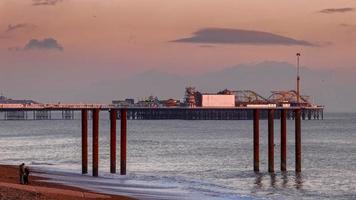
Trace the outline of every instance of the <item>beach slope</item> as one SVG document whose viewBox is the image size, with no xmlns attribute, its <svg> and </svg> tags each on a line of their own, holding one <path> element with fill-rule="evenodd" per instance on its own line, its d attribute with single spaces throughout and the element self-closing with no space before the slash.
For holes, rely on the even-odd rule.
<svg viewBox="0 0 356 200">
<path fill-rule="evenodd" d="M 0 199 L 15 200 L 15 199 L 38 200 L 67 200 L 94 199 L 103 200 L 107 199 L 118 200 L 135 200 L 132 198 L 117 195 L 113 195 L 101 194 L 89 191 L 84 190 L 79 188 L 67 186 L 59 184 L 40 181 L 44 179 L 37 176 L 31 176 L 29 185 L 22 185 L 18 183 L 19 181 L 18 169 L 17 166 L 4 165 L 0 165 Z"/>
</svg>

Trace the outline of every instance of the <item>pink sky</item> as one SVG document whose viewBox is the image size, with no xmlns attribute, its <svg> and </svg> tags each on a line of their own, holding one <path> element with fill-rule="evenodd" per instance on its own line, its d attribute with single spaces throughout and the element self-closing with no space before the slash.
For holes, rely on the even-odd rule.
<svg viewBox="0 0 356 200">
<path fill-rule="evenodd" d="M 268 60 L 295 63 L 295 52 L 302 52 L 302 64 L 313 69 L 328 69 L 353 68 L 355 64 L 356 40 L 356 1 L 346 0 L 329 1 L 325 0 L 302 0 L 296 1 L 274 0 L 269 1 L 251 0 L 154 0 L 147 1 L 129 0 L 23 0 L 19 1 L 0 0 L 0 53 L 1 79 L 9 79 L 21 71 L 28 71 L 19 75 L 24 77 L 40 75 L 48 77 L 44 81 L 55 80 L 59 77 L 64 77 L 74 84 L 83 85 L 87 83 L 79 76 L 84 76 L 88 79 L 105 80 L 106 76 L 112 78 L 138 73 L 152 69 L 179 74 L 200 73 L 218 70 L 245 63 L 258 63 Z M 170 42 L 178 39 L 195 37 L 193 33 L 206 28 L 255 31 L 260 31 L 310 43 L 314 46 L 301 45 L 259 44 L 244 43 Z M 57 48 L 24 49 L 32 38 L 41 41 L 46 38 L 52 38 L 62 47 L 62 51 Z M 10 88 L 4 89 L 11 94 Z M 63 86 L 62 91 L 69 90 Z M 33 5 L 40 4 L 54 4 L 52 5 Z"/>
</svg>

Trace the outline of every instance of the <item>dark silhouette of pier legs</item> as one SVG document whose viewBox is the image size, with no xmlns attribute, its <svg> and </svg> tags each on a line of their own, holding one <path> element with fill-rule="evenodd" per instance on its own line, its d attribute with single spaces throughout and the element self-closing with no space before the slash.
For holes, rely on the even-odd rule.
<svg viewBox="0 0 356 200">
<path fill-rule="evenodd" d="M 82 109 L 84 110 L 81 110 L 82 128 L 82 174 L 87 174 L 88 172 L 88 120 L 87 122 L 88 116 L 88 112 L 86 109 Z"/>
<path fill-rule="evenodd" d="M 253 117 L 253 153 L 254 171 L 259 172 L 259 166 L 260 162 L 259 153 L 260 148 L 259 145 L 260 136 L 259 129 L 259 121 L 261 117 L 267 117 L 268 121 L 268 172 L 273 173 L 274 171 L 274 117 L 280 117 L 281 139 L 281 171 L 283 172 L 287 171 L 287 118 L 292 117 L 295 121 L 295 168 L 296 172 L 301 172 L 301 132 L 302 108 L 295 108 L 293 109 L 281 109 L 279 113 L 275 113 L 275 109 L 261 109 L 254 109 L 253 112 L 247 113 L 244 118 Z M 120 111 L 121 126 L 120 133 L 120 175 L 126 175 L 127 161 L 127 118 L 138 119 L 139 117 L 132 113 L 128 115 L 128 108 L 121 108 Z M 116 173 L 116 134 L 118 109 L 110 109 L 110 173 Z M 99 115 L 100 109 L 98 108 L 92 110 L 93 129 L 93 163 L 93 176 L 98 176 L 99 160 Z M 81 109 L 82 119 L 82 173 L 84 174 L 88 173 L 88 109 Z M 201 116 L 195 116 L 191 119 L 201 119 L 210 113 L 202 113 Z M 216 117 L 222 116 L 222 112 L 215 113 Z M 230 113 L 232 114 L 226 118 L 235 118 L 234 113 Z M 170 113 L 162 119 L 170 118 Z M 306 111 L 307 116 L 311 115 L 310 111 Z M 185 115 L 183 111 L 181 115 Z M 156 116 L 158 120 L 160 118 Z"/>
<path fill-rule="evenodd" d="M 74 111 L 72 110 L 62 110 L 62 119 L 65 120 L 73 120 L 74 118 Z"/>
<path fill-rule="evenodd" d="M 93 168 L 93 176 L 97 177 L 98 176 L 99 160 L 99 109 L 93 109 L 93 146 L 93 162 L 92 160 Z"/>
<path fill-rule="evenodd" d="M 286 120 L 287 110 L 281 110 L 281 171 L 286 171 L 287 155 L 287 131 Z"/>
<path fill-rule="evenodd" d="M 259 171 L 259 121 L 260 113 L 258 109 L 254 109 L 256 110 L 253 110 L 253 135 L 254 153 L 254 171 L 257 172 Z"/>
<path fill-rule="evenodd" d="M 116 173 L 116 124 L 117 114 L 117 110 L 113 109 L 111 110 L 110 111 L 110 172 L 112 173 Z"/>
<path fill-rule="evenodd" d="M 298 109 L 296 110 L 295 111 L 295 159 L 296 163 L 295 168 L 296 172 L 301 172 L 301 111 L 302 110 Z"/>
<path fill-rule="evenodd" d="M 120 149 L 120 174 L 122 175 L 126 175 L 126 157 L 127 139 L 127 109 L 122 109 L 120 110 L 121 126 L 121 130 Z"/>
<path fill-rule="evenodd" d="M 274 172 L 274 110 L 270 109 L 268 111 L 268 172 Z"/>
</svg>

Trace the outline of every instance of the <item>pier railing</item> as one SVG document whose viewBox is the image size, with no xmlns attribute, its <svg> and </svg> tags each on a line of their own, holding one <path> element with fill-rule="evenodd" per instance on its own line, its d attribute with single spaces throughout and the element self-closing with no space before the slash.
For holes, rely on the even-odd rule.
<svg viewBox="0 0 356 200">
<path fill-rule="evenodd" d="M 252 110 L 256 109 L 260 109 L 261 119 L 268 119 L 268 109 L 280 110 L 281 109 L 286 110 L 286 119 L 294 119 L 295 112 L 293 110 L 297 108 L 301 108 L 301 113 L 302 119 L 323 119 L 323 107 L 292 107 L 288 108 L 280 107 L 261 108 L 241 107 L 228 107 L 224 108 L 218 107 L 198 107 L 194 108 L 180 107 L 129 107 L 128 109 L 127 116 L 128 120 L 205 120 L 252 120 L 253 118 Z M 0 108 L 0 120 L 60 120 L 58 119 L 67 120 L 72 120 L 80 117 L 80 115 L 75 115 L 75 111 L 79 111 L 83 109 L 90 109 L 88 110 L 98 109 L 103 110 L 120 109 L 122 108 L 99 106 L 99 105 L 92 107 L 87 105 L 83 107 L 41 107 L 37 108 L 35 107 L 13 108 Z M 277 120 L 281 118 L 281 112 L 274 112 L 274 116 Z M 116 118 L 120 119 L 120 113 L 118 113 Z"/>
</svg>

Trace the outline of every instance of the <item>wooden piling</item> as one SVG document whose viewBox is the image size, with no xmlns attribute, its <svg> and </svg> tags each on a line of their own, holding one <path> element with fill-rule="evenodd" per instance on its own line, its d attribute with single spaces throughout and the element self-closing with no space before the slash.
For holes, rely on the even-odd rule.
<svg viewBox="0 0 356 200">
<path fill-rule="evenodd" d="M 301 172 L 301 111 L 300 109 L 296 109 L 295 112 L 295 163 L 296 161 L 295 168 L 296 172 Z"/>
<path fill-rule="evenodd" d="M 99 109 L 93 109 L 93 146 L 93 162 L 92 160 L 93 168 L 93 176 L 96 177 L 98 176 L 99 160 Z"/>
<path fill-rule="evenodd" d="M 88 120 L 87 122 L 88 116 L 88 112 L 86 109 L 82 109 L 81 111 L 82 127 L 82 174 L 87 174 L 88 172 Z"/>
<path fill-rule="evenodd" d="M 117 110 L 113 109 L 111 110 L 110 111 L 110 172 L 112 173 L 116 173 L 116 124 L 117 114 Z"/>
<path fill-rule="evenodd" d="M 121 122 L 121 130 L 120 149 L 120 174 L 122 175 L 126 175 L 126 159 L 127 141 L 127 109 L 122 109 L 120 110 Z"/>
<path fill-rule="evenodd" d="M 287 161 L 287 125 L 286 120 L 287 110 L 283 109 L 284 110 L 281 110 L 281 145 L 281 171 L 286 171 Z"/>
<path fill-rule="evenodd" d="M 259 121 L 260 113 L 258 109 L 254 109 L 256 110 L 253 110 L 253 131 L 254 135 L 253 136 L 253 140 L 254 162 L 254 171 L 257 172 L 259 171 Z"/>
<path fill-rule="evenodd" d="M 269 109 L 268 112 L 268 172 L 274 172 L 274 111 L 273 109 Z"/>
</svg>

